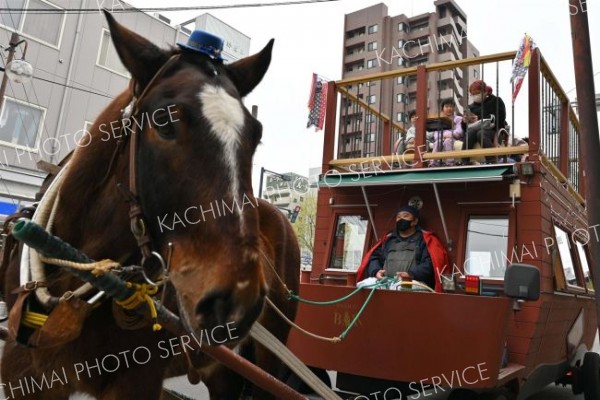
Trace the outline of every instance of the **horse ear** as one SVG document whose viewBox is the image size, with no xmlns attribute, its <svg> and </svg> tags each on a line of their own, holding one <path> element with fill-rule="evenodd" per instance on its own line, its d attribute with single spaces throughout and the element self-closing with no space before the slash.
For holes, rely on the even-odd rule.
<svg viewBox="0 0 600 400">
<path fill-rule="evenodd" d="M 168 54 L 146 39 L 126 28 L 117 22 L 110 12 L 103 10 L 105 14 L 109 27 L 112 40 L 121 61 L 139 85 L 138 90 L 144 88 L 158 70 L 168 59 Z"/>
<path fill-rule="evenodd" d="M 264 76 L 270 64 L 274 39 L 271 39 L 265 47 L 258 53 L 235 62 L 226 66 L 230 77 L 237 88 L 241 97 L 244 97 L 252 91 L 260 82 Z"/>
</svg>

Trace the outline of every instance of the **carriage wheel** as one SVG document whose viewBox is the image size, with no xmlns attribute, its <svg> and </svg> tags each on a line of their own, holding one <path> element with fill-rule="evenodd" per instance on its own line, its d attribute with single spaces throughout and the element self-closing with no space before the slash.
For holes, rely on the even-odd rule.
<svg viewBox="0 0 600 400">
<path fill-rule="evenodd" d="M 600 400 L 600 354 L 592 352 L 587 352 L 584 357 L 584 360 L 581 369 L 581 376 L 584 396 L 585 400 Z"/>
<path fill-rule="evenodd" d="M 466 389 L 456 389 L 451 392 L 447 399 L 448 400 L 477 400 L 478 396 L 476 392 Z"/>
</svg>

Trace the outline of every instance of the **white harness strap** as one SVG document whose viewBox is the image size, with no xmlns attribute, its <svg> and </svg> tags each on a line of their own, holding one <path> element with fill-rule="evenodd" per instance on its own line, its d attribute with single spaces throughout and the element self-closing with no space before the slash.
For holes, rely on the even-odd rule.
<svg viewBox="0 0 600 400">
<path fill-rule="evenodd" d="M 42 198 L 31 220 L 45 229 L 50 230 L 58 206 L 59 192 L 61 185 L 69 164 L 67 163 L 57 175 Z M 20 267 L 20 284 L 24 285 L 29 281 L 46 282 L 46 278 L 42 262 L 39 258 L 39 254 L 26 245 L 23 245 Z M 38 287 L 35 292 L 38 299 L 43 306 L 48 307 L 51 297 L 50 293 L 46 287 Z"/>
</svg>

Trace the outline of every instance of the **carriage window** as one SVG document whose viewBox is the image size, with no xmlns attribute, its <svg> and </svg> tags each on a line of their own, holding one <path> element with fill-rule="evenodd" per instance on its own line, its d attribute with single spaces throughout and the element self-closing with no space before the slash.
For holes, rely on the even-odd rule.
<svg viewBox="0 0 600 400">
<path fill-rule="evenodd" d="M 129 72 L 123 65 L 120 60 L 117 52 L 112 42 L 109 31 L 103 28 L 100 46 L 100 51 L 98 57 L 97 64 L 119 74 L 129 77 Z"/>
<path fill-rule="evenodd" d="M 581 242 L 576 241 L 576 246 L 578 253 L 583 272 L 584 281 L 586 286 L 589 291 L 594 291 L 593 281 L 590 274 L 589 266 L 586 252 L 584 246 Z"/>
<path fill-rule="evenodd" d="M 332 254 L 329 268 L 353 270 L 358 269 L 362 259 L 368 224 L 366 217 L 358 215 L 346 215 L 338 217 L 333 245 Z"/>
<path fill-rule="evenodd" d="M 571 243 L 569 240 L 568 234 L 563 230 L 555 225 L 554 228 L 556 240 L 561 262 L 563 269 L 566 282 L 569 286 L 581 286 L 578 282 L 572 257 L 570 249 L 571 247 Z"/>
<path fill-rule="evenodd" d="M 506 268 L 509 261 L 506 255 L 508 244 L 508 217 L 479 216 L 469 217 L 467 228 L 467 234 L 464 269 L 466 274 L 476 275 L 487 278 L 503 279 Z"/>
<path fill-rule="evenodd" d="M 35 151 L 37 146 L 39 132 L 41 131 L 44 117 L 44 109 L 25 104 L 12 99 L 5 98 L 0 117 L 0 142 L 16 146 L 22 146 Z"/>
</svg>

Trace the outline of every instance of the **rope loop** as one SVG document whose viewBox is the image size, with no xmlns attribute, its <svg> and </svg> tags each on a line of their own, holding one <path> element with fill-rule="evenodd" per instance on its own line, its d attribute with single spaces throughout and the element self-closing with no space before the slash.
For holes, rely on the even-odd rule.
<svg viewBox="0 0 600 400">
<path fill-rule="evenodd" d="M 127 310 L 131 310 L 135 309 L 145 302 L 148 306 L 153 323 L 152 327 L 154 332 L 162 329 L 162 326 L 157 321 L 157 311 L 152 296 L 156 295 L 158 291 L 158 286 L 144 283 L 138 283 L 126 282 L 126 287 L 135 289 L 134 293 L 126 299 L 120 301 L 116 301 L 116 304 Z"/>
<path fill-rule="evenodd" d="M 43 263 L 70 268 L 82 271 L 88 271 L 92 273 L 96 277 L 101 275 L 112 270 L 121 267 L 120 263 L 113 260 L 107 259 L 95 262 L 87 263 L 82 263 L 65 260 L 63 259 L 51 258 L 43 256 L 40 253 L 39 258 Z"/>
</svg>

